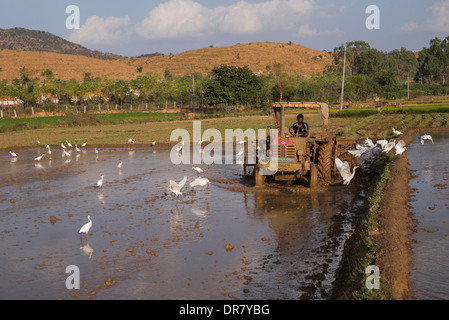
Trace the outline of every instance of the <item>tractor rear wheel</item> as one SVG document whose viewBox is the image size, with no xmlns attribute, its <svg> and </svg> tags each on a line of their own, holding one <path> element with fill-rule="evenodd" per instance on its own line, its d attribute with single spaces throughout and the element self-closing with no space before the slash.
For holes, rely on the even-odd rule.
<svg viewBox="0 0 449 320">
<path fill-rule="evenodd" d="M 318 178 L 322 181 L 330 180 L 332 176 L 332 172 L 334 164 L 334 141 L 324 142 L 320 143 L 317 149 L 317 160 Z"/>
</svg>

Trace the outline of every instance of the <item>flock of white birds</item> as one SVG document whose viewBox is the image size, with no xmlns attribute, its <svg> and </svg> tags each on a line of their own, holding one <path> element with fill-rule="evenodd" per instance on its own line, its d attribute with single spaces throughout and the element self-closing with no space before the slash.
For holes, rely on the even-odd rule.
<svg viewBox="0 0 449 320">
<path fill-rule="evenodd" d="M 67 147 L 64 143 L 60 144 L 62 151 L 62 157 L 71 157 L 73 152 L 67 148 L 73 148 L 77 154 L 81 153 L 82 151 L 76 143 L 74 147 L 69 141 L 66 140 Z M 83 225 L 79 230 L 79 234 L 84 234 L 87 236 L 92 225 L 92 221 L 89 215 L 88 217 L 89 222 Z M 49 145 L 46 146 L 47 154 L 43 154 L 33 159 L 37 162 L 41 161 L 45 156 L 49 157 L 51 160 L 52 151 Z M 100 189 L 103 185 L 105 175 L 101 175 L 101 178 L 97 182 L 96 187 Z M 12 158 L 16 159 L 19 157 L 16 152 L 9 151 Z M 117 166 L 120 170 L 123 164 L 122 160 Z M 81 149 L 87 146 L 87 141 L 81 145 Z M 128 139 L 128 143 L 136 143 L 132 139 Z M 35 142 L 40 146 L 40 139 Z M 153 141 L 152 146 L 156 146 L 156 141 Z M 95 148 L 95 153 L 98 154 L 99 152 L 97 148 Z M 97 158 L 98 160 L 98 155 Z"/>
<path fill-rule="evenodd" d="M 171 180 L 169 181 L 170 187 L 169 185 L 169 190 L 174 193 L 178 197 L 183 194 L 181 191 L 184 187 L 187 181 L 187 176 L 183 176 L 185 177 L 179 182 L 178 182 Z M 193 181 L 190 183 L 190 187 L 203 186 L 209 185 L 211 182 L 206 178 L 201 177 L 201 175 L 204 171 L 201 168 L 197 167 L 192 167 L 192 170 L 196 171 L 198 173 L 198 177 Z M 181 141 L 180 146 L 174 149 L 179 153 L 183 151 L 182 150 L 184 147 L 184 141 Z M 204 142 L 199 140 L 198 145 L 202 146 L 200 145 Z"/>
<path fill-rule="evenodd" d="M 370 159 L 380 152 L 389 152 L 395 147 L 395 155 L 400 155 L 407 149 L 405 142 L 401 139 L 397 144 L 395 140 L 390 142 L 385 139 L 377 140 L 375 144 L 371 139 L 367 138 L 362 145 L 357 144 L 356 149 L 348 151 L 363 162 Z M 343 180 L 343 185 L 348 185 L 355 175 L 355 171 L 359 166 L 355 166 L 351 172 L 349 163 L 347 161 L 343 162 L 337 156 L 335 163 L 340 174 Z M 183 195 L 182 191 L 187 181 L 187 175 L 179 182 L 169 180 L 169 190 L 178 197 Z M 199 175 L 190 183 L 190 187 L 205 186 L 211 183 L 208 179 L 201 176 L 203 170 L 198 167 L 193 167 L 192 170 L 196 171 Z M 68 141 L 66 140 L 67 147 L 61 142 L 62 153 L 62 157 L 69 157 L 73 154 L 67 148 L 74 148 L 76 153 L 80 153 L 81 150 L 76 143 L 75 147 Z M 88 217 L 89 222 L 83 225 L 78 233 L 87 235 L 92 225 L 92 221 L 89 215 Z M 432 138 L 429 134 L 425 134 L 419 138 L 422 145 L 428 140 L 434 143 Z M 96 187 L 100 189 L 103 185 L 105 175 L 101 175 L 101 177 L 97 182 Z M 185 143 L 182 141 L 179 147 L 174 150 L 181 153 Z M 50 146 L 46 145 L 47 156 L 51 156 L 52 152 Z M 46 153 L 34 158 L 35 161 L 40 162 Z M 393 128 L 393 133 L 398 136 L 402 135 L 403 133 Z M 19 158 L 16 153 L 9 151 L 10 155 L 14 158 Z M 243 145 L 246 141 L 238 141 L 237 145 Z M 117 166 L 120 170 L 123 164 L 122 160 Z M 133 139 L 129 139 L 127 143 L 135 143 Z M 242 148 L 237 155 L 238 156 L 244 152 Z M 81 145 L 82 148 L 86 147 L 87 142 Z M 155 146 L 156 141 L 153 141 L 152 146 Z M 201 145 L 204 141 L 199 141 L 198 144 Z M 95 153 L 100 153 L 95 147 Z M 40 144 L 39 139 L 36 144 Z"/>
<path fill-rule="evenodd" d="M 359 159 L 362 164 L 366 161 L 370 160 L 374 157 L 380 152 L 386 153 L 390 152 L 394 148 L 395 150 L 395 155 L 400 155 L 404 153 L 407 149 L 406 144 L 402 139 L 396 143 L 396 139 L 390 142 L 387 139 L 377 140 L 375 144 L 372 140 L 367 137 L 363 145 L 356 144 L 356 150 L 350 150 L 349 153 L 353 155 Z M 343 179 L 343 184 L 348 185 L 355 175 L 355 170 L 359 167 L 357 166 L 354 167 L 352 173 L 350 170 L 350 166 L 347 161 L 343 162 L 338 158 L 336 158 L 335 161 L 338 170 L 340 174 Z M 422 145 L 425 143 L 425 140 L 429 140 L 434 143 L 432 138 L 429 134 L 425 134 L 419 138 Z M 397 136 L 403 135 L 404 134 L 392 127 L 393 134 Z"/>
</svg>

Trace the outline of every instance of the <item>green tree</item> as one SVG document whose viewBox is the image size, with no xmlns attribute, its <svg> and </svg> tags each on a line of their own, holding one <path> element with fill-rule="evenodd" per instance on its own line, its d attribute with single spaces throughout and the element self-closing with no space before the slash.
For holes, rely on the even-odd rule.
<svg viewBox="0 0 449 320">
<path fill-rule="evenodd" d="M 262 96 L 261 92 L 262 86 L 261 78 L 258 77 L 246 66 L 242 68 L 233 66 L 221 65 L 220 67 L 216 67 L 212 70 L 211 79 L 205 84 L 204 93 L 205 99 L 209 105 L 228 103 L 232 105 L 243 104 L 258 106 L 262 106 Z"/>
</svg>

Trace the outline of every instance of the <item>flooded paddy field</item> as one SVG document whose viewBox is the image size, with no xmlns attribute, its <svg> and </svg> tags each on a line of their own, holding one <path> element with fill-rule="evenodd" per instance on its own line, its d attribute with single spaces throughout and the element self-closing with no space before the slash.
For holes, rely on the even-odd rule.
<svg viewBox="0 0 449 320">
<path fill-rule="evenodd" d="M 39 163 L 34 158 L 47 152 L 43 146 L 15 151 L 19 157 L 13 158 L 6 152 L 0 153 L 0 299 L 284 299 L 326 299 L 331 294 L 335 271 L 340 261 L 345 240 L 353 230 L 352 220 L 363 198 L 364 184 L 356 178 L 349 186 L 335 186 L 314 191 L 299 186 L 255 188 L 251 180 L 244 180 L 241 165 L 200 165 L 211 184 L 203 187 L 193 187 L 189 185 L 197 176 L 191 165 L 173 165 L 170 160 L 170 148 L 102 148 L 97 155 L 92 147 L 64 158 L 61 148 L 54 148 L 50 159 L 47 154 Z M 66 285 L 66 268 L 73 265 L 80 269 L 80 289 L 67 290 Z M 185 175 L 189 178 L 179 197 L 169 191 L 169 180 L 180 181 Z M 78 231 L 86 221 L 89 214 L 93 224 L 87 237 L 80 238 Z M 96 184 L 101 175 L 105 175 L 103 187 L 96 189 Z M 123 160 L 122 169 L 116 166 Z"/>
<path fill-rule="evenodd" d="M 418 224 L 416 232 L 413 237 L 414 241 L 413 248 L 414 253 L 412 266 L 410 272 L 410 279 L 412 283 L 411 299 L 427 299 L 447 300 L 449 296 L 449 193 L 448 185 L 449 181 L 449 132 L 436 132 L 431 134 L 434 143 L 426 139 L 424 146 L 420 141 L 421 134 L 414 135 L 414 140 L 410 145 L 407 152 L 407 156 L 409 160 L 409 167 L 413 172 L 414 177 L 410 181 L 412 192 L 410 205 Z"/>
</svg>

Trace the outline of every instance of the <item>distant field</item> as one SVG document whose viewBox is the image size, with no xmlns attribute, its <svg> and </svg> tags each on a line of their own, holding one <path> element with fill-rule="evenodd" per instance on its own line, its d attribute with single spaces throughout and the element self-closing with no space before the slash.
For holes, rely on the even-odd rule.
<svg viewBox="0 0 449 320">
<path fill-rule="evenodd" d="M 35 118 L 20 119 L 0 119 L 0 149 L 19 147 L 35 146 L 37 140 L 41 140 L 41 144 L 58 145 L 66 140 L 80 144 L 87 141 L 90 145 L 126 145 L 130 137 L 139 145 L 148 145 L 155 140 L 160 144 L 174 144 L 170 139 L 170 134 L 175 129 L 184 129 L 192 133 L 192 120 L 187 120 L 179 114 L 163 115 L 158 114 L 157 117 L 167 117 L 151 119 L 148 114 L 136 113 L 137 114 L 95 115 L 81 115 L 72 125 L 69 118 L 57 117 Z M 420 113 L 412 112 L 403 114 L 395 113 L 372 113 L 372 111 L 360 111 L 356 112 L 349 110 L 343 112 L 346 116 L 331 116 L 330 121 L 331 130 L 341 139 L 363 140 L 367 137 L 378 138 L 395 138 L 392 133 L 392 127 L 402 131 L 413 128 L 449 128 L 449 114 L 447 108 L 442 111 L 435 112 L 428 110 Z M 222 139 L 226 129 L 268 129 L 273 126 L 273 115 L 244 115 L 240 116 L 215 118 L 205 118 L 201 120 L 202 132 L 209 128 L 214 128 L 222 132 Z M 306 121 L 311 127 L 312 136 L 320 133 L 322 125 L 317 112 L 305 114 Z M 288 125 L 296 121 L 296 114 L 288 114 L 285 119 Z"/>
</svg>

